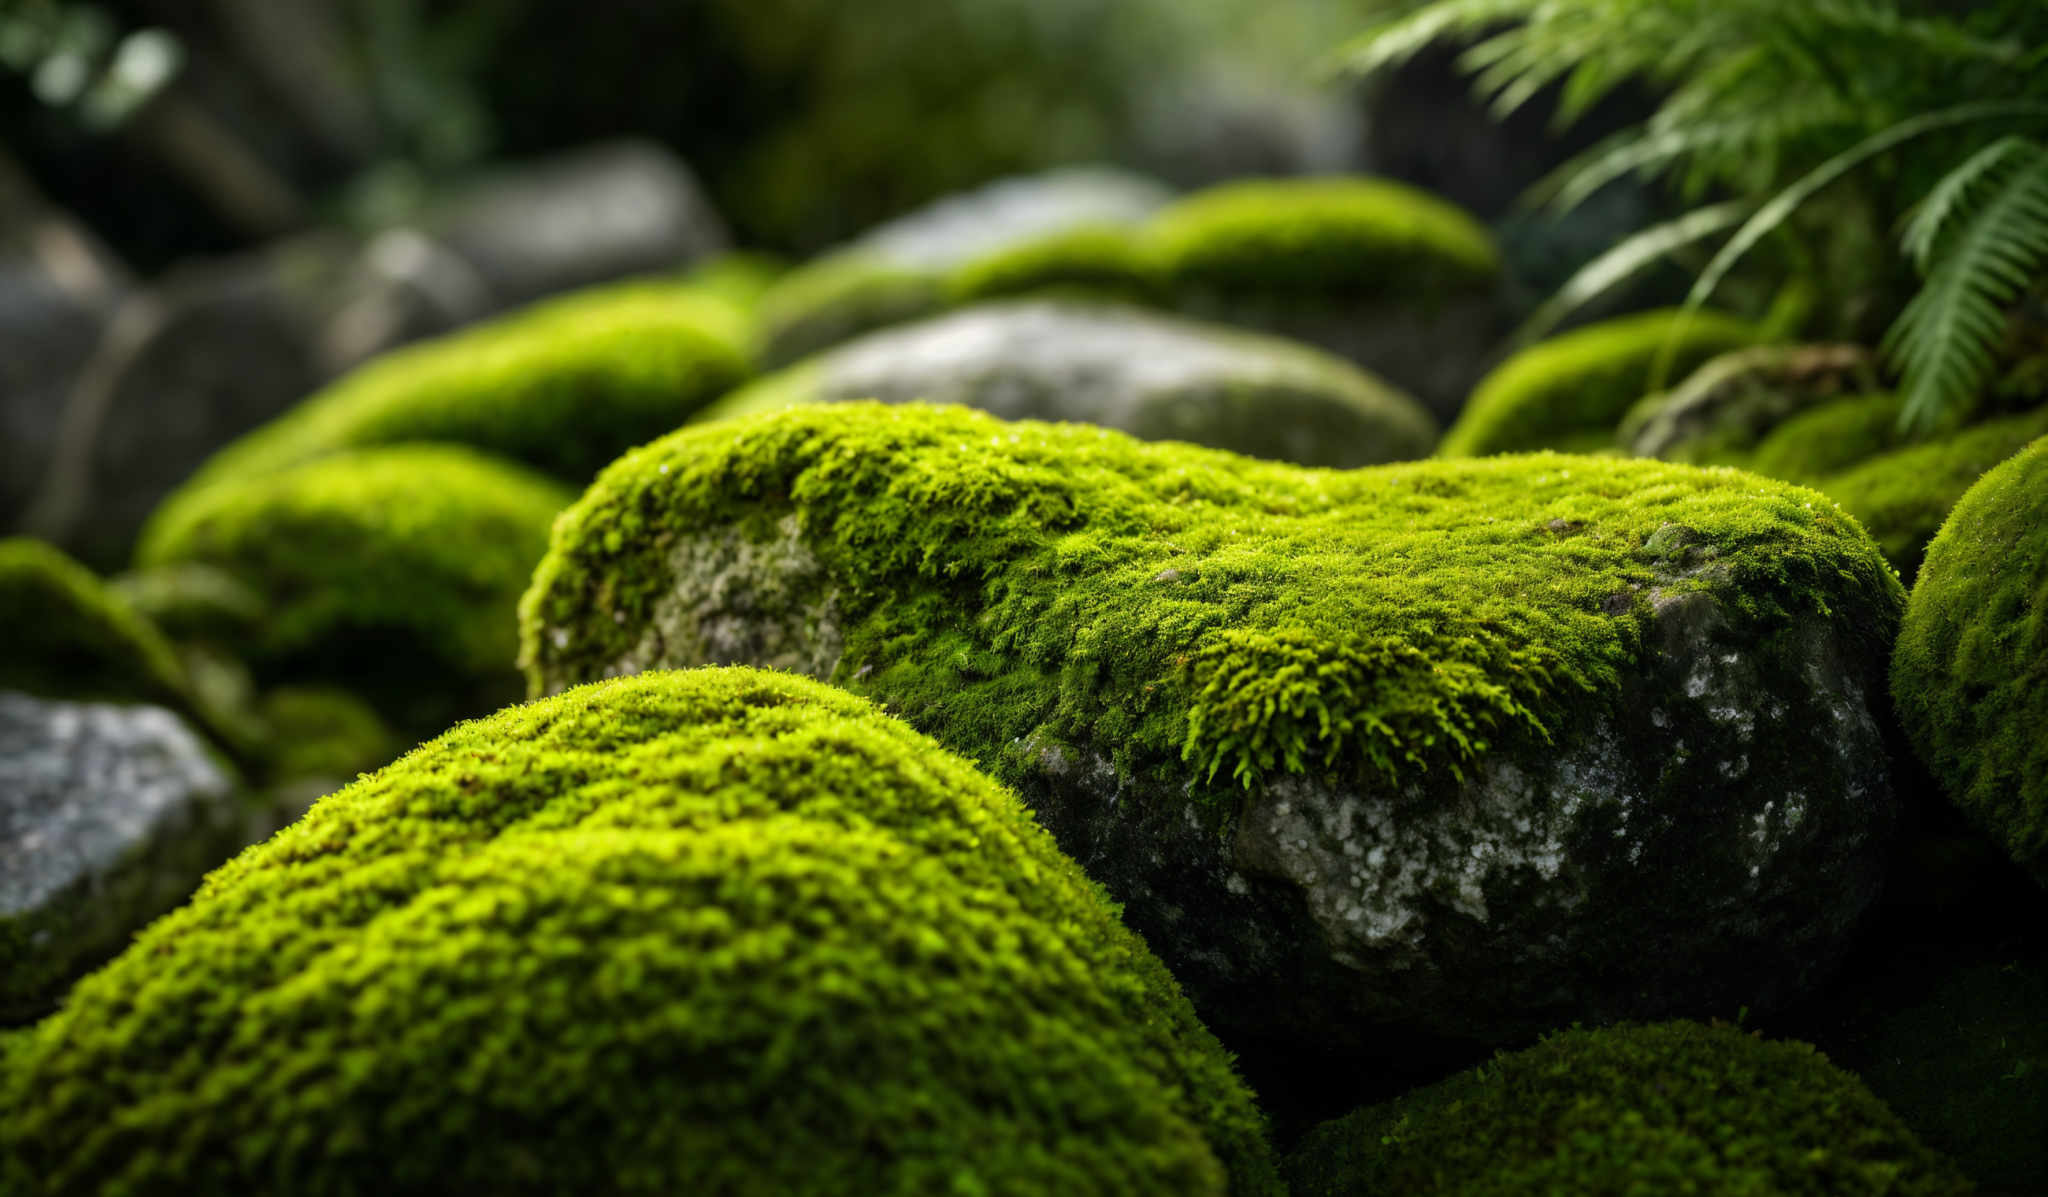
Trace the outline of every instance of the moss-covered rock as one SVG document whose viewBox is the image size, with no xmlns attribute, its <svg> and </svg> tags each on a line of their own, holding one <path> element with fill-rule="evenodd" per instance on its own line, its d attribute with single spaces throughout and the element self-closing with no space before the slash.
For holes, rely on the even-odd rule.
<svg viewBox="0 0 2048 1197">
<path fill-rule="evenodd" d="M 1155 272 L 1176 308 L 1192 315 L 1252 327 L 1319 345 L 1395 382 L 1421 399 L 1441 418 L 1452 414 L 1476 378 L 1476 368 L 1500 331 L 1502 315 L 1493 293 L 1501 269 L 1499 253 L 1484 225 L 1449 202 L 1392 180 L 1361 177 L 1239 180 L 1188 196 L 1159 213 L 1145 228 Z"/>
<path fill-rule="evenodd" d="M 1766 1041 L 1728 1026 L 1678 1022 L 1567 1032 L 1391 1102 L 1363 1110 L 1313 1131 L 1287 1160 L 1288 1181 L 1296 1197 L 1361 1197 L 1402 1194 L 1478 1197 L 1513 1194 L 1567 1194 L 1603 1197 L 1657 1193 L 1745 1194 L 1814 1197 L 1934 1197 L 1969 1193 L 1970 1183 L 1927 1147 L 1869 1090 L 1803 1042 Z"/>
<path fill-rule="evenodd" d="M 1951 1157 L 1978 1186 L 1981 1197 L 2034 1197 L 2048 1171 L 2048 987 L 2048 935 L 2026 913 L 2032 895 L 2022 891 L 2019 904 L 1990 914 L 2014 924 L 2033 924 L 2016 933 L 1986 934 L 1987 920 L 1887 929 L 1893 933 L 1862 951 L 1875 960 L 1853 964 L 1847 975 L 1794 1023 L 1796 1036 L 1810 1040 L 1839 1066 L 1855 1074 L 1930 1146 Z"/>
<path fill-rule="evenodd" d="M 269 615 L 233 647 L 266 680 L 333 680 L 362 691 L 404 728 L 425 731 L 500 702 L 516 684 L 514 608 L 533 566 L 545 549 L 550 522 L 573 492 L 522 467 L 458 446 L 401 444 L 327 456 L 297 467 L 192 489 L 153 516 L 137 555 L 141 567 L 197 563 L 221 570 L 261 596 Z"/>
<path fill-rule="evenodd" d="M 1910 603 L 1893 660 L 1891 686 L 1902 721 L 1916 748 L 1966 815 L 2005 846 L 2012 858 L 2048 885 L 2048 654 L 2048 439 L 2039 440 L 1987 473 L 1960 499 L 1930 546 Z"/>
<path fill-rule="evenodd" d="M 1457 207 L 1422 190 L 1386 179 L 1342 177 L 1243 181 L 1218 185 L 1181 199 L 1158 214 L 1146 228 L 1159 268 L 1174 287 L 1213 291 L 1354 296 L 1422 301 L 1489 285 L 1501 271 L 1498 251 L 1482 224 Z"/>
<path fill-rule="evenodd" d="M 693 410 L 741 382 L 749 373 L 746 323 L 731 304 L 692 293 L 687 284 L 631 281 L 537 304 L 510 316 L 384 355 L 348 374 L 287 413 L 216 453 L 166 504 L 217 483 L 240 481 L 348 449 L 407 442 L 470 444 L 579 485 L 624 449 L 678 427 Z"/>
<path fill-rule="evenodd" d="M 984 304 L 925 321 L 874 332 L 755 382 L 705 410 L 706 421 L 809 403 L 869 399 L 963 404 L 1007 418 L 1075 421 L 1114 428 L 1148 440 L 1174 439 L 1303 464 L 1347 466 L 1424 457 L 1437 433 L 1429 415 L 1405 395 L 1339 359 L 1284 340 L 1110 305 L 1015 300 Z"/>
<path fill-rule="evenodd" d="M 1063 230 L 971 260 L 952 273 L 946 284 L 946 297 L 954 305 L 1024 295 L 1086 296 L 1140 302 L 1159 302 L 1161 297 L 1152 254 L 1136 229 L 1108 224 Z"/>
<path fill-rule="evenodd" d="M 1930 441 L 1906 445 L 1869 458 L 1839 472 L 1816 479 L 1810 484 L 1828 494 L 1865 525 L 1907 582 L 1912 583 L 1928 545 L 1961 497 L 1989 470 L 2048 432 L 2048 405 L 2036 410 L 1984 420 Z"/>
<path fill-rule="evenodd" d="M 790 676 L 726 670 L 655 674 L 595 685 L 464 725 L 318 803 L 305 818 L 213 874 L 191 904 L 153 926 L 128 953 L 79 985 L 65 1008 L 7 1051 L 0 1167 L 9 1192 L 201 1191 L 440 1192 L 929 1192 L 1277 1194 L 1279 1186 L 1250 1097 L 1159 963 L 1011 794 L 863 700 Z"/>
<path fill-rule="evenodd" d="M 1906 442 L 1899 428 L 1900 405 L 1897 396 L 1886 391 L 1839 398 L 1791 416 L 1762 439 L 1739 465 L 1767 476 L 1810 485 Z"/>
<path fill-rule="evenodd" d="M 31 538 L 0 539 L 0 626 L 8 630 L 5 650 L 0 652 L 0 688 L 24 691 L 46 697 L 117 699 L 183 706 L 189 703 L 188 688 L 176 654 L 160 630 L 89 570 L 53 546 Z"/>
<path fill-rule="evenodd" d="M 257 711 L 267 734 L 266 763 L 275 779 L 311 778 L 345 780 L 393 760 L 402 745 L 377 712 L 356 695 L 333 687 L 283 686 L 262 695 Z"/>
<path fill-rule="evenodd" d="M 1749 324 L 1718 313 L 1659 310 L 1588 325 L 1524 349 L 1500 364 L 1476 386 L 1458 419 L 1446 433 L 1437 450 L 1443 456 L 1477 456 L 1542 449 L 1593 450 L 1614 446 L 1616 426 L 1635 403 L 1654 388 L 1654 376 L 1661 356 L 1669 353 L 1668 368 L 1678 378 L 1717 355 L 1753 344 L 1761 335 Z"/>
<path fill-rule="evenodd" d="M 1903 595 L 1865 533 L 1818 494 L 1741 474 L 1637 461 L 1543 456 L 1319 472 L 1074 425 L 1011 424 L 955 408 L 843 404 L 691 428 L 623 457 L 562 519 L 522 607 L 522 656 L 534 693 L 645 667 L 738 660 L 801 670 L 869 694 L 1021 787 L 1064 844 L 1104 880 L 1212 1018 L 1272 1036 L 1328 1042 L 1368 1037 L 1379 1022 L 1502 1039 L 1581 1018 L 1759 1007 L 1816 981 L 1875 889 L 1895 811 L 1875 713 Z"/>
<path fill-rule="evenodd" d="M 762 298 L 763 354 L 770 365 L 784 365 L 864 332 L 933 313 L 957 298 L 953 276 L 981 261 L 1011 262 L 999 269 L 1014 272 L 1013 250 L 1062 253 L 1069 271 L 1112 230 L 1132 230 L 1171 197 L 1162 184 L 1124 171 L 1082 166 L 1011 178 L 944 198 L 872 230 L 845 246 L 789 273 Z M 1064 240 L 1071 233 L 1088 238 L 1077 245 Z"/>
<path fill-rule="evenodd" d="M 1742 464 L 1744 455 L 1790 417 L 1850 395 L 1865 395 L 1879 389 L 1876 356 L 1861 346 L 1846 344 L 1762 345 L 1710 358 L 1670 391 L 1644 398 L 1628 411 L 1617 433 L 1617 440 L 1630 454 L 1696 464 Z"/>
</svg>

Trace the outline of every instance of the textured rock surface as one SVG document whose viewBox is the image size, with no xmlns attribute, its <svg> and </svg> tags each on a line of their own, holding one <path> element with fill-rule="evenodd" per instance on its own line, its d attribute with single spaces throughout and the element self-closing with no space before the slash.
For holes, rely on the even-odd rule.
<svg viewBox="0 0 2048 1197">
<path fill-rule="evenodd" d="M 1632 455 L 1699 463 L 1732 464 L 1787 418 L 1833 399 L 1877 391 L 1879 373 L 1875 355 L 1861 346 L 1846 344 L 1764 346 L 1727 353 L 1706 362 L 1672 390 L 1643 400 L 1625 417 L 1617 438 Z"/>
<path fill-rule="evenodd" d="M 0 690 L 0 1021 L 21 1021 L 47 1010 L 70 979 L 119 949 L 133 932 L 191 892 L 204 871 L 221 862 L 252 829 L 233 799 L 234 783 L 192 730 L 170 711 L 158 707 L 56 702 Z"/>
<path fill-rule="evenodd" d="M 1066 420 L 1106 426 L 1149 440 L 1173 439 L 1308 465 L 1347 466 L 1423 457 L 1435 439 L 1430 417 L 1404 395 L 1344 362 L 1301 345 L 1128 308 L 1051 302 L 1008 302 L 983 305 L 919 323 L 871 333 L 736 394 L 707 414 L 713 417 L 756 411 L 792 402 L 867 399 L 963 404 L 1008 419 Z"/>
<path fill-rule="evenodd" d="M 522 605 L 524 661 L 535 692 L 649 666 L 767 659 L 863 691 L 1019 786 L 1068 850 L 1108 886 L 1214 1022 L 1304 1042 L 1367 1043 L 1385 1026 L 1506 1040 L 1577 1019 L 1733 1012 L 1786 999 L 1824 976 L 1877 887 L 1896 813 L 1875 708 L 1902 596 L 1867 537 L 1816 494 L 1728 471 L 1558 456 L 1313 472 L 1072 426 L 1009 424 L 956 410 L 841 405 L 690 429 L 621 459 L 565 517 Z"/>
</svg>

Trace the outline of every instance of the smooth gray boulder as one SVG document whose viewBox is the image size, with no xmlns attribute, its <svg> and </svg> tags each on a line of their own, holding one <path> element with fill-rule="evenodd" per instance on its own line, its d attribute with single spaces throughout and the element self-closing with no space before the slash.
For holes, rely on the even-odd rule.
<svg viewBox="0 0 2048 1197">
<path fill-rule="evenodd" d="M 180 716 L 160 707 L 52 701 L 0 690 L 0 1023 L 22 1022 L 46 1012 L 72 980 L 125 946 L 133 932 L 189 895 L 203 875 L 263 829 L 236 795 L 236 781 Z"/>
<path fill-rule="evenodd" d="M 1008 419 L 1063 420 L 1110 427 L 1147 440 L 1181 440 L 1273 460 L 1339 468 L 1426 456 L 1437 432 L 1428 414 L 1401 392 L 1340 359 L 1281 339 L 1120 306 L 1048 301 L 1011 301 L 984 304 L 925 321 L 874 332 L 743 388 L 699 417 L 713 419 L 805 403 L 870 399 L 962 404 Z"/>
</svg>

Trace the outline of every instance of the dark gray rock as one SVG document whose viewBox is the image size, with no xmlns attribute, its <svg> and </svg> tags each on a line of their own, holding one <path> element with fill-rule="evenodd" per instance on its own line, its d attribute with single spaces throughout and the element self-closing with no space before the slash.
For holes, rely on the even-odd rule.
<svg viewBox="0 0 2048 1197">
<path fill-rule="evenodd" d="M 0 528 L 14 528 L 22 518 L 58 442 L 66 395 L 74 378 L 94 352 L 104 320 L 103 313 L 60 288 L 38 272 L 0 258 Z"/>
<path fill-rule="evenodd" d="M 710 418 L 802 402 L 870 399 L 963 404 L 1009 419 L 1061 420 L 1102 425 L 1152 440 L 1182 440 L 1265 458 L 1311 465 L 1350 466 L 1422 457 L 1435 441 L 1436 427 L 1424 411 L 1405 395 L 1337 358 L 1284 340 L 1118 306 L 1042 301 L 988 303 L 932 319 L 871 333 L 741 390 L 706 414 Z"/>
<path fill-rule="evenodd" d="M 48 701 L 13 692 L 0 692 L 0 1022 L 18 1022 L 44 1013 L 73 979 L 124 946 L 134 931 L 190 894 L 200 877 L 261 830 L 238 800 L 234 778 L 207 750 L 201 738 L 174 713 L 158 707 Z"/>
<path fill-rule="evenodd" d="M 652 142 L 617 142 L 590 147 L 547 160 L 512 167 L 478 183 L 433 210 L 418 224 L 421 231 L 469 263 L 501 307 L 524 302 L 547 294 L 631 274 L 677 269 L 728 247 L 727 229 L 686 164 Z"/>
</svg>

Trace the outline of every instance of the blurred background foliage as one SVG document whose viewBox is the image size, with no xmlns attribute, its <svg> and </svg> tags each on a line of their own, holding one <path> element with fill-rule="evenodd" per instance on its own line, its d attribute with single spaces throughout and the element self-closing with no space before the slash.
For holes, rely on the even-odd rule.
<svg viewBox="0 0 2048 1197">
<path fill-rule="evenodd" d="M 442 182 L 490 159 L 522 157 L 624 133 L 650 136 L 677 149 L 706 180 L 743 241 L 786 252 L 811 252 L 922 201 L 1006 173 L 1080 160 L 1113 159 L 1199 184 L 1247 164 L 1213 160 L 1216 123 L 1191 116 L 1288 120 L 1283 93 L 1307 91 L 1303 74 L 1346 33 L 1384 8 L 1373 0 L 1339 0 L 1268 8 L 1249 0 L 883 0 L 857 5 L 804 0 L 608 0 L 600 11 L 559 0 L 4 0 L 0 5 L 0 122 L 57 200 L 120 237 L 122 249 L 143 266 L 291 226 L 309 211 L 372 224 L 401 216 Z"/>
</svg>

